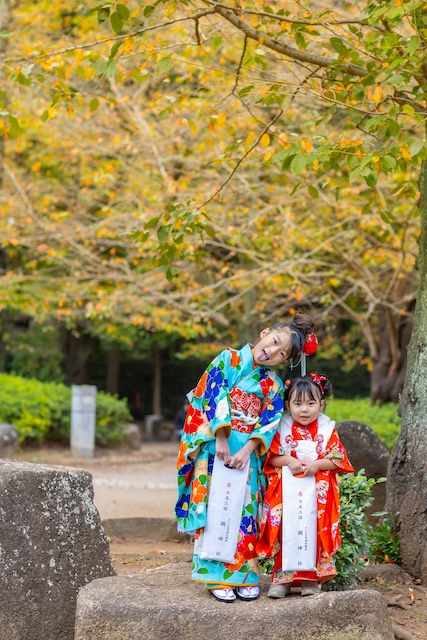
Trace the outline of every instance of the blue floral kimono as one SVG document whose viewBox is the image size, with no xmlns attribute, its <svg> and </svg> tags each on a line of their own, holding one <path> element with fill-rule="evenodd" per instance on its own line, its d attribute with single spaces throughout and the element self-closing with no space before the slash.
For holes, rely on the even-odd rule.
<svg viewBox="0 0 427 640">
<path fill-rule="evenodd" d="M 258 584 L 256 544 L 261 505 L 261 490 L 264 485 L 262 470 L 265 454 L 277 429 L 283 409 L 283 384 L 277 374 L 268 367 L 254 366 L 251 345 L 247 344 L 240 351 L 231 349 L 224 350 L 207 368 L 194 391 L 183 429 L 177 465 L 178 475 L 178 499 L 175 510 L 179 531 L 193 533 L 195 540 L 192 573 L 193 580 L 203 582 L 210 588 L 233 587 L 241 585 L 253 586 Z M 207 516 L 209 490 L 216 445 L 215 433 L 221 428 L 226 429 L 231 455 L 235 453 L 252 438 L 258 438 L 259 446 L 251 455 L 247 488 L 242 513 L 237 546 L 233 562 L 227 563 L 214 560 L 207 560 L 200 557 Z"/>
</svg>

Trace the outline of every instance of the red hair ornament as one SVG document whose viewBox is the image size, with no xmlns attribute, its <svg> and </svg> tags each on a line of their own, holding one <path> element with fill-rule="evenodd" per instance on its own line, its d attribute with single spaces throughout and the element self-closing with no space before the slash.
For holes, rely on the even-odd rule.
<svg viewBox="0 0 427 640">
<path fill-rule="evenodd" d="M 307 355 L 313 355 L 316 351 L 318 347 L 318 341 L 316 335 L 312 332 L 306 339 L 302 352 L 303 353 Z"/>
<path fill-rule="evenodd" d="M 307 337 L 305 341 L 304 346 L 301 352 L 301 374 L 302 376 L 306 375 L 306 355 L 313 355 L 316 351 L 318 347 L 318 341 L 315 333 L 311 333 Z"/>
<path fill-rule="evenodd" d="M 317 373 L 310 372 L 309 375 L 313 380 L 313 381 L 320 389 L 322 396 L 323 396 L 325 392 L 324 383 L 327 379 L 325 376 L 316 374 Z"/>
</svg>

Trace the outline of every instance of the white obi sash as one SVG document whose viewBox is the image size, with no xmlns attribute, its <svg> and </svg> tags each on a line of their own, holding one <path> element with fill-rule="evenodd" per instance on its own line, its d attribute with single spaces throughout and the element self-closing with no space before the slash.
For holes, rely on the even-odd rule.
<svg viewBox="0 0 427 640">
<path fill-rule="evenodd" d="M 232 563 L 236 552 L 239 532 L 249 471 L 249 459 L 243 470 L 225 467 L 223 460 L 215 456 L 209 492 L 209 498 L 207 512 L 207 523 L 204 530 L 202 548 L 200 555 L 201 559 L 215 560 L 223 562 Z"/>
<path fill-rule="evenodd" d="M 288 466 L 283 466 L 282 471 L 282 491 L 283 501 L 282 524 L 282 571 L 315 571 L 317 559 L 317 501 L 315 476 L 294 477 Z M 329 417 L 321 413 L 318 418 L 318 434 L 319 438 L 315 441 L 309 440 L 298 440 L 296 448 L 291 448 L 289 440 L 291 440 L 293 420 L 289 413 L 283 416 L 279 425 L 282 446 L 286 454 L 290 455 L 292 450 L 296 452 L 297 458 L 302 462 L 318 459 L 323 452 L 332 434 L 335 424 Z"/>
</svg>

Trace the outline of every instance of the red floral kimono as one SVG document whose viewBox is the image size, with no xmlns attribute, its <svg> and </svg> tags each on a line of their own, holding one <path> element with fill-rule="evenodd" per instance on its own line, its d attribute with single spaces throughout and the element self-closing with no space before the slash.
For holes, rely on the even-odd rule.
<svg viewBox="0 0 427 640">
<path fill-rule="evenodd" d="M 281 442 L 281 429 L 276 433 L 267 456 L 265 467 L 268 483 L 264 504 L 260 535 L 257 545 L 257 552 L 260 557 L 274 557 L 274 565 L 272 583 L 276 584 L 291 583 L 295 586 L 300 586 L 303 579 L 322 583 L 337 574 L 333 557 L 341 543 L 339 524 L 339 493 L 337 472 L 354 472 L 332 421 L 325 415 L 321 413 L 317 419 L 305 427 L 294 421 L 285 442 Z M 315 442 L 319 458 L 329 459 L 337 465 L 338 469 L 320 471 L 315 475 L 317 504 L 317 552 L 316 571 L 283 571 L 282 566 L 281 540 L 282 536 L 281 526 L 282 514 L 282 467 L 272 467 L 269 461 L 272 455 L 295 455 L 298 440 L 311 440 Z M 319 434 L 319 424 L 323 425 L 330 422 L 330 438 L 325 444 Z M 281 419 L 289 424 L 291 419 L 288 413 Z"/>
</svg>

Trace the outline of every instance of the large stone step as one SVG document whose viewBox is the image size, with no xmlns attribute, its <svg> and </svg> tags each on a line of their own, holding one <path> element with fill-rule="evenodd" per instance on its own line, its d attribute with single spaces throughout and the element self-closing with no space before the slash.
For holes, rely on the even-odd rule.
<svg viewBox="0 0 427 640">
<path fill-rule="evenodd" d="M 114 570 L 110 559 L 108 540 L 101 526 L 99 515 L 93 501 L 92 476 L 88 473 L 78 469 L 0 460 L 0 640 L 73 640 L 76 602 L 78 588 L 94 579 L 114 575 Z"/>
<path fill-rule="evenodd" d="M 201 585 L 191 581 L 189 563 L 167 565 L 136 575 L 98 579 L 80 589 L 77 603 L 75 640 L 229 640 L 374 640 L 395 640 L 384 597 L 375 590 L 359 590 L 323 593 L 314 597 L 291 596 L 281 600 L 272 600 L 267 597 L 268 577 L 262 577 L 260 598 L 253 602 L 220 603 Z"/>
</svg>

